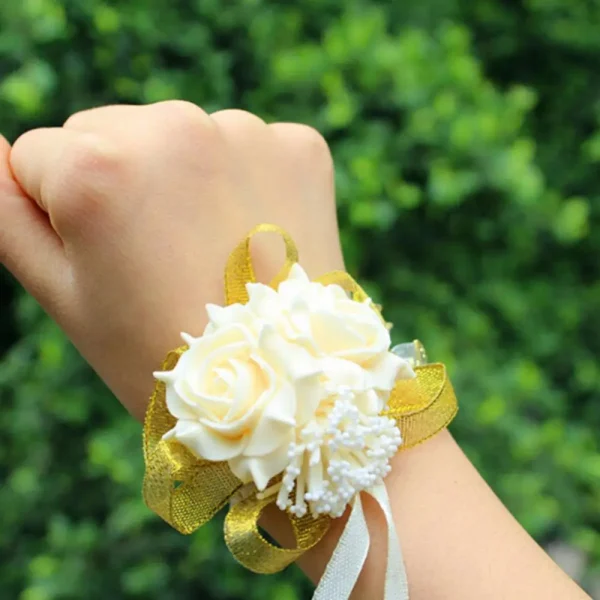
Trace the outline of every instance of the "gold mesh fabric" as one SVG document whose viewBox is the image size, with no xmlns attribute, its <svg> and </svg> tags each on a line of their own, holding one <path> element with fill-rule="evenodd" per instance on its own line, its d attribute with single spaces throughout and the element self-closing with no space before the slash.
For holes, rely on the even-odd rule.
<svg viewBox="0 0 600 600">
<path fill-rule="evenodd" d="M 189 534 L 208 521 L 226 504 L 233 493 L 241 486 L 241 482 L 233 475 L 226 462 L 210 462 L 197 458 L 183 445 L 173 440 L 166 441 L 161 438 L 175 425 L 175 419 L 167 410 L 165 398 L 165 384 L 158 381 L 147 412 L 144 429 L 144 455 L 146 468 L 143 486 L 143 494 L 145 502 L 151 509 L 181 533 Z M 186 347 L 183 347 L 169 353 L 163 365 L 163 370 L 171 370 Z"/>
<path fill-rule="evenodd" d="M 295 535 L 297 546 L 293 549 L 286 549 L 275 546 L 263 537 L 258 528 L 258 522 L 262 511 L 273 501 L 273 497 L 258 501 L 255 496 L 235 504 L 231 507 L 225 520 L 224 532 L 226 544 L 234 557 L 248 569 L 254 572 L 264 574 L 271 574 L 282 570 L 319 542 L 329 528 L 330 518 L 326 516 L 314 518 L 310 515 L 300 518 L 288 514 Z"/>
<path fill-rule="evenodd" d="M 416 379 L 408 380 L 399 380 L 391 394 L 387 409 L 382 413 L 395 419 L 402 436 L 402 443 L 400 451 L 410 448 L 425 441 L 447 426 L 457 413 L 458 407 L 455 395 L 444 365 L 440 363 L 415 367 Z"/>
<path fill-rule="evenodd" d="M 143 486 L 143 495 L 147 506 L 181 533 L 190 534 L 213 517 L 243 485 L 231 472 L 226 462 L 211 462 L 198 458 L 177 441 L 163 439 L 164 434 L 174 427 L 176 419 L 167 411 L 164 382 L 157 382 L 146 416 L 144 427 L 144 456 L 146 469 Z M 274 502 L 274 496 L 260 501 L 254 492 L 231 506 L 225 521 L 225 540 L 233 556 L 248 569 L 258 573 L 273 573 L 283 569 L 322 539 L 330 524 L 330 517 L 313 518 L 310 514 L 300 519 L 288 514 L 296 538 L 297 548 L 283 549 L 272 544 L 262 536 L 258 528 L 259 515 L 269 503 Z M 415 367 L 416 379 L 398 381 L 391 394 L 385 415 L 396 419 L 403 438 L 402 450 L 412 447 L 430 438 L 450 423 L 457 411 L 457 402 L 443 364 L 429 364 Z M 253 235 L 263 232 L 277 233 L 283 238 L 286 249 L 286 262 L 271 284 L 274 288 L 286 278 L 292 265 L 298 261 L 297 249 L 290 235 L 275 225 L 262 224 L 255 228 L 231 253 L 225 270 L 225 291 L 227 304 L 248 302 L 246 284 L 255 281 L 250 252 L 250 242 Z M 369 298 L 359 285 L 345 272 L 334 271 L 317 279 L 324 284 L 339 284 L 356 300 L 361 302 Z M 172 370 L 187 347 L 183 346 L 169 353 L 162 366 L 163 371 Z M 379 314 L 379 307 L 372 306 Z"/>
<path fill-rule="evenodd" d="M 283 266 L 270 284 L 274 289 L 286 278 L 292 265 L 298 261 L 298 253 L 296 245 L 290 235 L 278 226 L 269 224 L 261 224 L 251 230 L 244 240 L 231 252 L 227 263 L 225 273 L 225 296 L 227 305 L 238 303 L 245 304 L 248 300 L 248 294 L 246 288 L 247 283 L 256 281 L 251 259 L 250 246 L 252 237 L 259 233 L 275 233 L 281 236 L 285 244 L 286 258 Z"/>
</svg>

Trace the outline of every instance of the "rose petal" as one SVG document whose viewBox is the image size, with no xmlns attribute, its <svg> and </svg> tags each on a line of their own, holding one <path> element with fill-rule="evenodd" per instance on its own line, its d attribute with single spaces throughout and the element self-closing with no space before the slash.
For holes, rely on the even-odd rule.
<svg viewBox="0 0 600 600">
<path fill-rule="evenodd" d="M 399 378 L 405 379 L 412 378 L 416 375 L 407 361 L 390 352 L 384 352 L 376 360 L 369 364 L 367 369 L 371 386 L 377 389 L 387 391 L 391 391 Z"/>
<path fill-rule="evenodd" d="M 332 307 L 318 307 L 313 316 L 313 332 L 320 346 L 325 352 L 358 362 L 363 362 L 380 353 L 388 350 L 391 342 L 388 329 L 377 314 L 372 308 L 370 301 L 360 303 L 347 298 L 341 299 L 330 293 L 329 297 L 332 302 Z"/>
<path fill-rule="evenodd" d="M 287 318 L 284 322 L 284 329 L 289 338 L 295 341 L 299 337 L 304 338 L 307 342 L 312 338 L 311 325 L 311 316 L 310 309 L 305 298 L 301 297 L 296 297 L 290 304 Z"/>
<path fill-rule="evenodd" d="M 200 339 L 183 354 L 176 368 L 178 379 L 184 378 L 190 388 L 192 395 L 200 402 L 208 401 L 213 402 L 219 401 L 210 391 L 209 383 L 214 377 L 214 369 L 227 366 L 229 359 L 242 357 L 246 360 L 254 343 L 252 334 L 245 325 L 234 324 L 227 325 L 211 334 L 207 335 Z"/>
<path fill-rule="evenodd" d="M 295 421 L 294 417 L 295 407 L 295 401 L 291 402 L 291 406 L 288 406 L 286 411 L 284 406 L 280 406 L 278 400 L 281 400 L 281 404 L 285 406 L 285 401 L 280 394 L 270 402 L 269 406 L 277 405 L 272 414 L 263 413 L 262 418 L 258 421 L 257 425 L 250 436 L 244 452 L 245 456 L 261 457 L 273 452 L 279 448 L 287 454 L 287 447 L 289 444 L 290 436 L 295 430 Z"/>
<path fill-rule="evenodd" d="M 204 335 L 212 335 L 224 328 L 234 325 L 242 325 L 246 327 L 252 326 L 255 317 L 247 305 L 236 303 L 228 306 L 222 307 L 215 305 L 207 305 L 207 310 L 209 317 L 209 322 L 205 330 Z"/>
<path fill-rule="evenodd" d="M 280 305 L 278 293 L 269 286 L 259 283 L 247 283 L 246 288 L 248 293 L 249 299 L 247 306 L 258 316 L 262 318 L 272 318 L 279 310 Z"/>
<path fill-rule="evenodd" d="M 207 303 L 206 308 L 207 314 L 210 324 L 214 326 L 218 326 L 228 322 L 226 308 L 218 305 Z"/>
<path fill-rule="evenodd" d="M 190 449 L 196 455 L 201 458 L 211 461 L 222 461 L 229 460 L 239 455 L 243 450 L 247 442 L 246 436 L 242 436 L 231 438 L 223 436 L 200 423 L 187 421 L 183 420 L 179 420 L 173 429 L 165 435 L 165 439 L 174 438 Z"/>
<path fill-rule="evenodd" d="M 311 282 L 305 270 L 301 266 L 300 264 L 296 262 L 291 266 L 287 280 L 294 280 L 300 282 L 307 283 Z"/>
<path fill-rule="evenodd" d="M 293 427 L 295 425 L 296 401 L 295 389 L 288 382 L 280 382 L 280 387 L 269 399 L 264 408 L 263 413 L 263 418 L 273 421 L 279 422 Z"/>
<path fill-rule="evenodd" d="M 176 419 L 184 419 L 197 420 L 198 416 L 198 411 L 197 406 L 190 403 L 177 393 L 175 386 L 167 384 L 165 397 L 167 409 Z"/>
<path fill-rule="evenodd" d="M 184 332 L 181 332 L 181 337 L 185 343 L 189 346 L 193 345 L 199 338 L 196 338 Z"/>
<path fill-rule="evenodd" d="M 321 381 L 321 377 L 318 375 L 304 378 L 295 382 L 296 396 L 296 423 L 297 427 L 301 427 L 313 418 L 318 407 L 325 394 Z"/>
<path fill-rule="evenodd" d="M 289 440 L 295 429 L 296 397 L 293 387 L 286 382 L 280 382 L 281 387 L 264 402 L 264 409 L 253 431 L 250 436 L 244 452 L 245 456 L 264 456 L 285 445 L 283 452 L 287 452 L 287 447 Z"/>
<path fill-rule="evenodd" d="M 329 284 L 327 287 L 328 292 L 332 297 L 335 301 L 348 300 L 349 298 L 348 292 L 341 287 L 340 285 L 336 284 Z"/>
<path fill-rule="evenodd" d="M 261 415 L 264 403 L 268 398 L 269 391 L 265 391 L 257 398 L 253 400 L 248 398 L 245 412 L 242 410 L 239 416 L 231 414 L 224 415 L 222 420 L 213 420 L 209 418 L 204 418 L 200 421 L 212 429 L 228 436 L 235 436 L 254 428 L 257 420 Z"/>
<path fill-rule="evenodd" d="M 367 351 L 365 340 L 357 329 L 352 327 L 344 318 L 329 312 L 324 312 L 319 310 L 311 313 L 311 330 L 320 351 L 326 354 L 339 354 L 341 355 L 349 349 L 353 349 L 357 348 L 361 351 Z"/>
<path fill-rule="evenodd" d="M 176 381 L 172 387 L 173 393 L 184 403 L 193 410 L 196 419 L 203 417 L 222 419 L 229 409 L 230 402 L 227 398 L 206 393 L 200 394 L 191 384 L 195 383 L 182 378 Z M 169 390 L 167 390 L 167 406 L 169 406 Z"/>
<path fill-rule="evenodd" d="M 206 361 L 209 357 L 214 364 L 218 357 L 235 355 L 241 352 L 253 343 L 253 337 L 246 327 L 236 324 L 225 326 L 211 334 L 205 335 L 194 342 L 187 351 L 182 354 L 176 367 L 177 374 L 184 373 L 190 373 L 201 369 L 206 365 Z"/>
<path fill-rule="evenodd" d="M 234 374 L 231 369 L 219 367 L 215 367 L 215 373 L 218 378 L 224 382 L 226 386 L 230 388 L 234 385 L 235 378 Z"/>
<path fill-rule="evenodd" d="M 258 489 L 263 492 L 271 479 L 282 472 L 286 467 L 288 462 L 287 453 L 287 443 L 284 450 L 278 449 L 272 453 L 263 457 L 257 458 L 251 458 L 244 456 L 237 457 L 229 461 L 229 465 L 234 475 L 239 478 L 242 482 L 246 483 L 253 481 Z M 293 439 L 290 437 L 289 442 Z"/>
<path fill-rule="evenodd" d="M 319 360 L 315 359 L 308 351 L 297 344 L 289 342 L 279 335 L 273 326 L 267 324 L 262 330 L 259 339 L 259 346 L 263 353 L 265 360 L 272 364 L 276 371 L 284 373 L 293 380 L 300 379 L 318 374 L 322 372 L 321 366 Z"/>
<path fill-rule="evenodd" d="M 291 268 L 287 279 L 280 283 L 277 290 L 281 300 L 284 304 L 288 304 L 295 298 L 299 296 L 306 297 L 311 289 L 311 286 L 318 285 L 311 283 L 304 269 L 296 262 Z"/>
<path fill-rule="evenodd" d="M 348 388 L 354 391 L 364 391 L 368 386 L 368 376 L 364 369 L 355 363 L 345 359 L 334 357 L 327 357 L 322 360 L 323 369 L 327 381 L 326 385 L 327 389 L 331 393 L 336 393 L 339 388 Z"/>
<path fill-rule="evenodd" d="M 354 403 L 356 406 L 363 414 L 373 416 L 378 415 L 383 410 L 388 394 L 378 393 L 371 389 L 364 392 L 356 393 L 354 397 Z"/>
<path fill-rule="evenodd" d="M 243 362 L 241 360 L 231 359 L 230 363 L 233 370 L 233 380 L 231 390 L 232 403 L 226 417 L 226 421 L 232 421 L 236 419 L 243 418 L 244 413 L 250 411 L 259 401 L 262 405 L 261 397 L 266 391 L 275 387 L 275 374 L 268 370 L 261 369 L 250 355 L 247 360 Z"/>
<path fill-rule="evenodd" d="M 251 400 L 256 400 L 255 389 L 256 388 L 255 375 L 252 371 L 252 367 L 248 360 L 242 361 L 232 357 L 229 362 L 233 371 L 235 379 L 231 390 L 234 402 L 232 408 L 232 414 L 246 407 Z"/>
</svg>

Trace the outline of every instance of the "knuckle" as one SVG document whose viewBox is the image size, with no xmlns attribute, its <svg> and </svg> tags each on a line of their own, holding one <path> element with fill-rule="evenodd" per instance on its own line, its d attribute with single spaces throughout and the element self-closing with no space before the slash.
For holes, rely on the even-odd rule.
<svg viewBox="0 0 600 600">
<path fill-rule="evenodd" d="M 11 148 L 9 162 L 12 164 L 25 164 L 29 155 L 31 154 L 38 144 L 40 138 L 39 136 L 44 133 L 44 129 L 40 128 L 38 129 L 32 129 L 23 133 L 16 139 Z"/>
<path fill-rule="evenodd" d="M 210 117 L 221 126 L 236 128 L 259 128 L 266 127 L 265 122 L 258 116 L 250 112 L 240 109 L 233 108 L 229 109 L 226 109 L 215 112 Z"/>
<path fill-rule="evenodd" d="M 321 133 L 311 126 L 300 124 L 276 124 L 272 126 L 278 129 L 278 134 L 280 138 L 285 138 L 290 149 L 293 153 L 298 154 L 315 167 L 326 172 L 333 171 L 333 161 L 329 145 Z"/>
<path fill-rule="evenodd" d="M 115 104 L 108 104 L 110 105 L 91 107 L 74 113 L 67 118 L 63 125 L 64 129 L 80 130 L 84 131 L 89 130 L 96 130 L 103 126 L 110 116 L 115 123 L 118 122 L 121 115 L 120 111 L 133 108 L 132 106 Z"/>
<path fill-rule="evenodd" d="M 322 134 L 312 127 L 305 125 L 298 125 L 296 134 L 298 139 L 298 143 L 303 150 L 312 158 L 328 166 L 332 164 L 332 158 L 329 146 Z"/>
<path fill-rule="evenodd" d="M 204 170 L 210 170 L 211 166 L 216 162 L 220 152 L 220 140 L 214 123 L 205 111 L 191 102 L 180 100 L 170 100 L 151 105 L 160 127 L 155 131 L 159 134 L 158 140 L 161 145 L 167 139 L 169 143 L 169 147 L 186 163 L 199 166 L 201 161 Z"/>
<path fill-rule="evenodd" d="M 198 106 L 191 102 L 182 100 L 167 100 L 153 105 L 153 109 L 158 112 L 160 116 L 173 133 L 188 135 L 209 135 L 212 128 L 212 124 L 210 118 L 205 111 Z"/>
<path fill-rule="evenodd" d="M 74 181 L 90 182 L 96 184 L 99 179 L 110 180 L 116 177 L 123 167 L 123 156 L 115 146 L 108 141 L 94 134 L 85 134 L 74 139 L 66 146 L 62 159 L 62 167 L 63 173 L 69 180 Z"/>
<path fill-rule="evenodd" d="M 64 128 L 71 129 L 76 129 L 84 123 L 88 121 L 90 115 L 94 109 L 90 109 L 78 112 L 71 115 L 67 118 L 63 125 Z"/>
<path fill-rule="evenodd" d="M 155 143 L 161 147 L 160 151 L 177 157 L 177 161 L 180 168 L 191 168 L 197 173 L 201 173 L 207 178 L 212 178 L 221 173 L 224 159 L 223 144 L 215 124 L 205 111 L 191 102 L 180 100 L 170 100 L 153 105 L 153 109 L 161 125 L 156 131 Z"/>
<path fill-rule="evenodd" d="M 73 139 L 63 150 L 58 168 L 46 178 L 43 192 L 45 196 L 55 198 L 52 218 L 59 223 L 67 224 L 75 220 L 79 221 L 84 213 L 88 220 L 99 216 L 99 211 L 113 191 L 121 186 L 127 175 L 127 158 L 114 146 L 106 140 L 92 134 L 86 134 Z"/>
</svg>

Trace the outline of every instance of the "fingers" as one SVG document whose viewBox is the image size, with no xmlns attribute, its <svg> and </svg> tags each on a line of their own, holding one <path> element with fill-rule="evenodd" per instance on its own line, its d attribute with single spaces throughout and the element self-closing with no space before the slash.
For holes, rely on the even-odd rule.
<svg viewBox="0 0 600 600">
<path fill-rule="evenodd" d="M 130 122 L 132 118 L 136 118 L 140 111 L 143 107 L 132 105 L 110 105 L 84 110 L 73 114 L 64 123 L 63 128 L 78 131 L 86 131 L 111 128 L 118 128 L 120 124 Z"/>
<path fill-rule="evenodd" d="M 85 134 L 60 128 L 42 128 L 29 131 L 16 140 L 10 155 L 10 166 L 17 181 L 24 191 L 46 212 L 50 212 L 50 204 L 54 199 L 53 193 L 57 188 L 62 192 L 62 184 L 72 177 L 71 185 L 76 185 L 79 177 L 77 172 L 80 167 L 100 161 L 99 140 L 89 134 Z"/>
<path fill-rule="evenodd" d="M 25 193 L 15 180 L 9 165 L 10 146 L 6 140 L 0 136 L 0 262 L 6 266 L 28 291 L 47 308 L 56 290 L 66 278 L 68 271 L 68 266 L 61 241 L 50 225 L 47 217 Z"/>
<path fill-rule="evenodd" d="M 237 109 L 226 109 L 212 113 L 210 117 L 220 130 L 223 136 L 231 141 L 235 141 L 237 146 L 255 155 L 257 146 L 263 144 L 268 135 L 268 128 L 265 122 L 257 116 L 251 113 Z"/>
<path fill-rule="evenodd" d="M 281 216 L 281 223 L 293 233 L 295 223 L 312 223 L 308 236 L 304 230 L 294 235 L 301 245 L 302 261 L 309 273 L 315 276 L 330 270 L 344 269 L 343 258 L 338 235 L 331 235 L 338 230 L 335 197 L 334 167 L 332 157 L 327 143 L 321 134 L 310 126 L 293 123 L 277 123 L 269 125 L 269 130 L 274 138 L 280 160 L 280 168 L 288 172 L 288 180 L 293 180 L 301 201 L 294 205 L 288 205 L 285 214 Z M 313 239 L 324 240 L 319 246 L 313 243 Z M 285 202 L 284 198 L 279 199 Z"/>
<path fill-rule="evenodd" d="M 268 127 L 262 119 L 248 112 L 236 109 L 228 109 L 213 113 L 210 118 L 215 124 L 231 155 L 237 166 L 238 171 L 251 182 L 249 190 L 260 190 L 260 197 L 251 198 L 255 204 L 269 198 L 275 199 L 278 193 L 277 177 L 272 176 L 273 166 L 277 162 L 277 158 Z"/>
<path fill-rule="evenodd" d="M 296 169 L 304 171 L 308 175 L 320 181 L 323 187 L 323 191 L 328 191 L 329 204 L 334 205 L 334 168 L 332 156 L 327 142 L 317 130 L 307 125 L 292 123 L 285 123 L 281 122 L 269 125 L 270 132 L 276 139 L 281 152 L 287 156 L 289 161 L 294 164 Z"/>
<path fill-rule="evenodd" d="M 65 136 L 61 129 L 50 128 L 29 131 L 17 139 L 10 154 L 9 160 L 11 169 L 16 180 L 28 196 L 34 200 L 43 211 L 48 212 L 48 206 L 42 192 L 42 185 L 47 174 L 59 168 L 69 135 Z"/>
<path fill-rule="evenodd" d="M 235 158 L 236 169 L 243 172 L 244 180 L 254 183 L 242 192 L 251 203 L 254 217 L 259 221 L 276 222 L 290 231 L 299 244 L 303 263 L 310 273 L 317 275 L 325 271 L 343 267 L 342 255 L 337 236 L 329 233 L 337 230 L 332 158 L 326 141 L 316 130 L 308 126 L 291 123 L 278 123 L 267 125 L 257 116 L 241 110 L 224 110 L 212 114 L 211 117 Z M 277 239 L 269 238 L 257 240 L 252 246 L 257 272 L 265 280 L 271 274 L 269 260 L 280 263 L 280 249 Z M 330 245 L 324 253 L 322 246 L 317 247 L 313 242 L 314 238 L 327 240 Z M 308 232 L 301 224 L 314 223 Z M 255 198 L 248 195 L 258 192 Z M 260 257 L 270 257 L 263 262 Z"/>
<path fill-rule="evenodd" d="M 114 105 L 84 110 L 69 117 L 64 125 L 64 129 L 81 132 L 94 132 L 101 133 L 107 137 L 131 144 L 138 145 L 142 142 L 151 142 L 152 133 L 160 135 L 163 145 L 166 137 L 165 131 L 169 132 L 173 137 L 180 137 L 182 133 L 193 136 L 206 134 L 207 130 L 214 129 L 214 123 L 204 110 L 190 102 L 179 100 L 170 100 L 142 106 L 130 105 Z M 133 132 L 137 134 L 132 139 Z"/>
<path fill-rule="evenodd" d="M 118 105 L 96 108 L 77 113 L 67 120 L 64 126 L 65 131 L 82 135 L 102 137 L 106 145 L 112 145 L 112 151 L 118 150 L 122 177 L 119 181 L 116 165 L 105 165 L 107 173 L 113 176 L 113 191 L 120 188 L 139 190 L 145 185 L 155 192 L 155 182 L 160 180 L 164 183 L 170 180 L 171 175 L 187 167 L 210 178 L 219 159 L 217 147 L 221 140 L 216 125 L 204 110 L 190 102 L 178 100 L 171 100 L 143 106 Z M 133 186 L 133 180 L 137 178 L 137 185 Z M 106 195 L 114 198 L 114 193 Z"/>
</svg>

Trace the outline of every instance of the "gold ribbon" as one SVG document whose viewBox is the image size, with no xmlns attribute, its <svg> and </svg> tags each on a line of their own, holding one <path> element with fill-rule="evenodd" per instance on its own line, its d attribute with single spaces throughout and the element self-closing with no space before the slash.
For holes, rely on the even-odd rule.
<svg viewBox="0 0 600 600">
<path fill-rule="evenodd" d="M 226 462 L 211 462 L 200 459 L 175 440 L 163 441 L 164 434 L 175 426 L 176 419 L 168 412 L 165 399 L 165 384 L 159 381 L 151 398 L 144 425 L 144 456 L 146 469 L 143 486 L 144 499 L 148 507 L 181 533 L 190 534 L 208 521 L 238 493 L 242 498 L 233 503 L 225 520 L 225 540 L 233 556 L 243 565 L 254 572 L 266 574 L 282 570 L 319 542 L 328 530 L 331 518 L 324 516 L 314 518 L 309 514 L 301 518 L 287 514 L 296 538 L 296 547 L 291 549 L 279 548 L 263 537 L 257 526 L 262 511 L 276 498 L 258 499 L 254 489 L 244 496 L 241 482 L 231 472 Z M 400 452 L 425 441 L 450 424 L 457 411 L 457 402 L 444 365 L 438 363 L 416 366 L 416 379 L 398 381 L 392 392 L 384 414 L 396 420 L 403 440 Z M 227 304 L 246 303 L 248 299 L 246 284 L 256 281 L 250 253 L 250 241 L 255 234 L 263 232 L 276 233 L 282 237 L 286 248 L 285 263 L 270 285 L 275 288 L 286 278 L 292 265 L 298 261 L 298 253 L 292 237 L 276 225 L 262 224 L 252 230 L 230 255 L 225 269 L 225 295 Z M 362 302 L 369 297 L 345 271 L 334 271 L 315 280 L 326 285 L 335 283 L 344 288 L 354 300 Z M 188 348 L 184 346 L 169 353 L 162 366 L 163 371 L 173 370 L 181 354 Z"/>
</svg>

